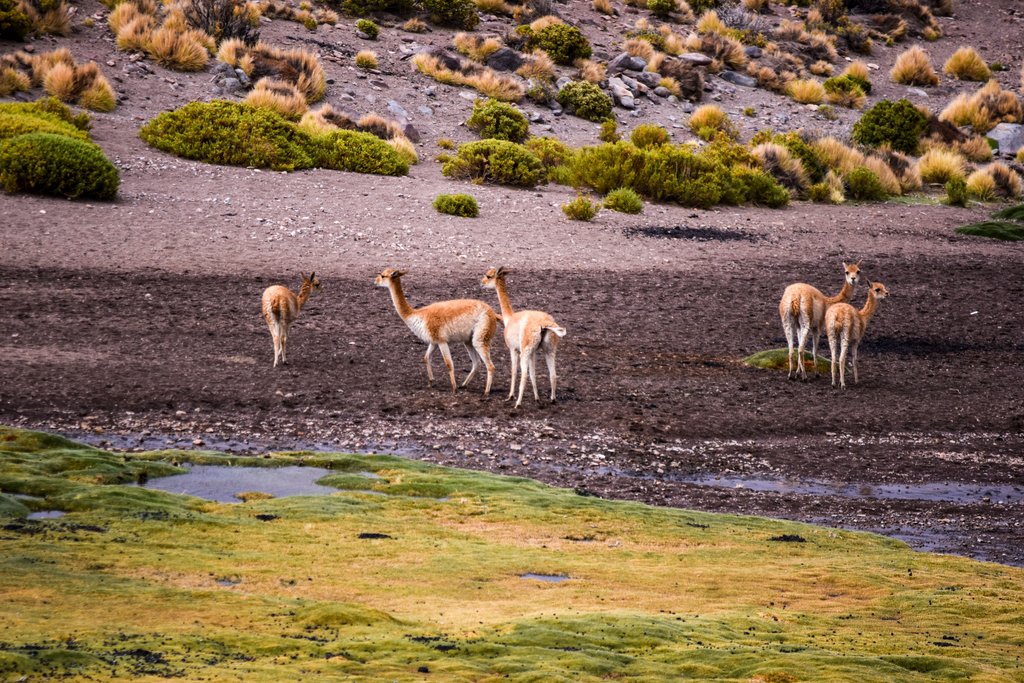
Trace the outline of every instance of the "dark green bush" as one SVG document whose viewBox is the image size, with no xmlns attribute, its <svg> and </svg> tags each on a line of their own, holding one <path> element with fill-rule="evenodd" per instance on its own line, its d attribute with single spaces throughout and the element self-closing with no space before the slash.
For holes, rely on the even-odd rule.
<svg viewBox="0 0 1024 683">
<path fill-rule="evenodd" d="M 608 118 L 602 121 L 598 137 L 600 141 L 609 143 L 619 141 L 621 137 L 617 130 L 617 124 L 614 118 Z"/>
<path fill-rule="evenodd" d="M 86 132 L 63 120 L 56 115 L 43 112 L 32 113 L 6 113 L 0 112 L 0 139 L 5 139 L 28 133 L 39 132 L 52 133 L 87 141 L 89 137 Z"/>
<path fill-rule="evenodd" d="M 638 39 L 646 41 L 652 45 L 657 51 L 665 51 L 665 37 L 658 31 L 649 28 L 647 29 L 634 29 L 625 32 L 625 37 L 629 39 Z"/>
<path fill-rule="evenodd" d="M 739 187 L 737 204 L 747 202 L 772 208 L 778 208 L 788 205 L 790 198 L 789 192 L 768 173 L 760 169 L 754 169 L 744 166 L 737 166 L 732 169 L 734 185 Z"/>
<path fill-rule="evenodd" d="M 596 85 L 585 81 L 573 81 L 564 86 L 557 95 L 557 101 L 570 112 L 581 118 L 595 122 L 603 122 L 611 116 L 613 103 L 611 98 Z"/>
<path fill-rule="evenodd" d="M 119 184 L 119 173 L 99 147 L 90 142 L 52 133 L 30 133 L 0 141 L 0 185 L 8 192 L 27 192 L 77 198 L 82 197 L 103 200 L 112 199 L 116 196 Z"/>
<path fill-rule="evenodd" d="M 865 167 L 859 167 L 852 170 L 844 179 L 848 195 L 851 199 L 866 201 L 881 201 L 887 197 L 887 193 L 877 174 Z"/>
<path fill-rule="evenodd" d="M 870 147 L 877 147 L 887 142 L 893 149 L 909 154 L 915 154 L 919 140 L 927 127 L 928 117 L 905 98 L 897 101 L 882 100 L 868 110 L 853 127 L 853 139 L 860 144 Z"/>
<path fill-rule="evenodd" d="M 473 113 L 466 123 L 469 128 L 477 132 L 481 138 L 489 138 L 521 143 L 527 138 L 529 125 L 525 116 L 516 108 L 510 104 L 489 98 L 486 102 L 479 100 L 474 101 Z"/>
<path fill-rule="evenodd" d="M 945 185 L 946 196 L 944 202 L 949 205 L 964 207 L 967 205 L 969 197 L 966 180 L 962 177 L 956 176 L 947 181 Z"/>
<path fill-rule="evenodd" d="M 368 19 L 359 19 L 356 23 L 356 28 L 364 34 L 371 40 L 376 40 L 379 34 L 379 26 L 374 22 Z"/>
<path fill-rule="evenodd" d="M 833 94 L 866 95 L 868 91 L 864 87 L 865 82 L 870 90 L 870 83 L 864 79 L 858 78 L 851 75 L 843 75 L 845 76 L 832 77 L 825 80 L 823 84 L 826 93 Z"/>
<path fill-rule="evenodd" d="M 590 221 L 596 216 L 599 210 L 599 206 L 584 196 L 580 195 L 560 207 L 570 220 Z"/>
<path fill-rule="evenodd" d="M 688 4 L 689 4 L 693 12 L 698 16 L 702 14 L 706 11 L 718 7 L 720 3 L 719 0 L 690 0 Z"/>
<path fill-rule="evenodd" d="M 819 203 L 829 203 L 831 200 L 831 188 L 827 182 L 819 182 L 810 186 L 808 190 L 808 197 L 812 202 Z"/>
<path fill-rule="evenodd" d="M 360 16 L 375 12 L 388 12 L 396 14 L 406 14 L 413 10 L 415 6 L 415 0 L 343 0 L 337 4 L 342 10 L 351 15 Z"/>
<path fill-rule="evenodd" d="M 370 133 L 345 130 L 334 130 L 314 139 L 316 151 L 315 158 L 315 165 L 328 169 L 380 175 L 404 175 L 408 173 L 408 162 L 392 147 L 383 140 Z"/>
<path fill-rule="evenodd" d="M 647 7 L 652 13 L 659 17 L 666 18 L 672 14 L 676 9 L 676 0 L 648 0 Z"/>
<path fill-rule="evenodd" d="M 0 0 L 0 39 L 22 41 L 31 29 L 31 21 L 16 0 Z"/>
<path fill-rule="evenodd" d="M 493 139 L 486 139 L 460 145 L 456 157 L 444 164 L 442 171 L 444 175 L 456 178 L 468 178 L 484 182 L 531 187 L 546 180 L 546 170 L 540 160 L 524 146 L 506 141 Z"/>
<path fill-rule="evenodd" d="M 525 142 L 525 146 L 539 158 L 545 167 L 550 168 L 565 165 L 570 159 L 573 153 L 573 149 L 556 138 L 544 136 L 545 137 L 531 137 Z"/>
<path fill-rule="evenodd" d="M 643 200 L 635 191 L 629 188 L 619 188 L 609 193 L 605 198 L 603 203 L 604 207 L 618 212 L 630 214 L 639 214 L 643 208 Z"/>
<path fill-rule="evenodd" d="M 586 37 L 577 27 L 562 23 L 553 23 L 535 32 L 528 26 L 521 26 L 516 30 L 526 38 L 526 45 L 528 49 L 541 48 L 558 64 L 565 65 L 571 65 L 578 59 L 590 58 L 592 52 L 591 47 Z"/>
<path fill-rule="evenodd" d="M 32 102 L 25 103 L 21 102 L 5 103 L 0 104 L 0 114 L 26 114 L 30 115 L 43 114 L 52 115 L 63 121 L 68 122 L 80 130 L 87 131 L 91 129 L 91 119 L 89 114 L 85 111 L 75 115 L 68 106 L 53 97 L 49 96 Z"/>
<path fill-rule="evenodd" d="M 479 208 L 475 198 L 467 194 L 443 194 L 436 197 L 433 203 L 434 208 L 440 213 L 462 217 L 477 217 L 479 213 Z"/>
<path fill-rule="evenodd" d="M 274 112 L 235 102 L 213 101 L 208 103 L 192 102 L 174 111 L 160 114 L 140 129 L 140 137 L 153 147 L 175 155 L 208 163 L 286 170 L 292 170 L 316 166 L 338 170 L 391 175 L 407 173 L 408 165 L 390 145 L 371 134 L 345 130 L 337 130 L 315 138 Z"/>
<path fill-rule="evenodd" d="M 430 14 L 431 20 L 437 24 L 470 30 L 474 28 L 479 22 L 479 17 L 477 13 L 475 4 L 470 0 L 422 0 L 422 5 Z"/>
<path fill-rule="evenodd" d="M 644 148 L 670 143 L 670 137 L 668 131 L 660 125 L 644 123 L 636 127 L 633 131 L 630 138 L 633 144 L 640 148 Z"/>
</svg>

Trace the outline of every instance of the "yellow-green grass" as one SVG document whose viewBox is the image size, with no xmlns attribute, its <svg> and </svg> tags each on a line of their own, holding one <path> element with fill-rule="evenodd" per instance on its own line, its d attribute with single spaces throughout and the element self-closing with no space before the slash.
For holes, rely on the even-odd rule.
<svg viewBox="0 0 1024 683">
<path fill-rule="evenodd" d="M 744 365 L 762 369 L 788 371 L 788 349 L 783 348 L 760 351 L 747 357 L 743 361 Z M 826 343 L 823 351 L 824 355 L 819 355 L 816 368 L 810 351 L 805 351 L 803 359 L 805 370 L 811 372 L 830 373 L 830 361 L 828 355 L 829 351 Z M 796 350 L 794 350 L 794 362 L 798 362 Z"/>
<path fill-rule="evenodd" d="M 0 428 L 0 509 L 5 516 L 0 559 L 0 678 L 70 677 L 94 680 L 307 680 L 354 677 L 360 680 L 531 681 L 669 680 L 990 681 L 1021 681 L 1019 654 L 1024 646 L 1024 570 L 960 558 L 913 552 L 902 543 L 878 536 L 751 517 L 715 515 L 599 499 L 521 479 L 449 469 L 393 457 L 289 452 L 259 459 L 180 451 L 115 455 L 37 433 Z M 153 476 L 183 461 L 266 466 L 318 465 L 336 472 L 320 482 L 340 488 L 337 494 L 222 504 L 124 485 L 145 471 Z M 20 522 L 25 506 L 69 511 L 62 519 Z M 570 577 L 560 584 L 521 578 L 529 572 Z M 38 496 L 19 503 L 13 492 Z M 771 540 L 799 536 L 805 543 Z M 359 538 L 368 532 L 392 538 Z"/>
</svg>

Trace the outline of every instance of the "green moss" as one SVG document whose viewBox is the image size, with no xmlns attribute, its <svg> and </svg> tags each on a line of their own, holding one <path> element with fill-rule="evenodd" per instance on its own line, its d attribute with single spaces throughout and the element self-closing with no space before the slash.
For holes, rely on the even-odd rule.
<svg viewBox="0 0 1024 683">
<path fill-rule="evenodd" d="M 379 26 L 373 21 L 366 19 L 359 19 L 356 23 L 356 28 L 364 34 L 371 40 L 376 40 L 379 34 Z"/>
<path fill-rule="evenodd" d="M 896 101 L 882 100 L 866 111 L 854 125 L 852 135 L 854 140 L 860 144 L 870 147 L 876 147 L 888 143 L 893 149 L 913 155 L 917 150 L 919 139 L 926 129 L 928 120 L 927 116 L 906 99 L 901 99 Z"/>
<path fill-rule="evenodd" d="M 743 364 L 749 367 L 772 370 L 788 371 L 788 348 L 760 351 L 743 359 Z M 804 352 L 804 366 L 807 371 L 812 372 L 826 373 L 830 372 L 830 359 L 819 356 L 816 367 L 810 352 Z M 794 350 L 794 360 L 796 360 L 796 354 Z"/>
<path fill-rule="evenodd" d="M 30 513 L 30 509 L 16 498 L 10 495 L 0 493 L 0 518 L 23 517 Z"/>
<path fill-rule="evenodd" d="M 629 188 L 619 188 L 610 192 L 605 198 L 603 203 L 604 207 L 618 212 L 630 214 L 639 214 L 643 208 L 643 200 L 635 191 Z"/>
<path fill-rule="evenodd" d="M 581 118 L 595 122 L 605 122 L 611 115 L 613 103 L 610 97 L 597 85 L 584 81 L 573 81 L 564 86 L 558 93 L 557 101 L 571 113 Z"/>
<path fill-rule="evenodd" d="M 546 181 L 546 171 L 540 160 L 524 146 L 502 140 L 486 139 L 460 145 L 456 157 L 444 164 L 442 171 L 445 176 L 477 180 L 483 182 L 530 187 Z"/>
<path fill-rule="evenodd" d="M 435 198 L 433 205 L 436 210 L 440 213 L 463 217 L 477 217 L 479 214 L 479 207 L 474 197 L 467 194 L 442 194 Z"/>
<path fill-rule="evenodd" d="M 960 227 L 955 230 L 958 234 L 984 237 L 1006 241 L 1024 241 L 1024 224 L 1015 222 L 989 220 L 978 223 Z"/>
<path fill-rule="evenodd" d="M 529 123 L 525 116 L 515 107 L 510 104 L 490 98 L 485 101 L 478 100 L 474 102 L 473 113 L 465 123 L 470 129 L 478 133 L 481 138 L 505 140 L 516 143 L 520 143 L 527 139 L 529 132 Z"/>
<path fill-rule="evenodd" d="M 1023 204 L 1002 209 L 991 215 L 995 218 L 1024 222 L 1024 204 Z"/>
<path fill-rule="evenodd" d="M 564 213 L 569 219 L 589 222 L 596 216 L 599 210 L 599 206 L 583 195 L 579 195 L 568 202 L 561 207 Z"/>
<path fill-rule="evenodd" d="M 0 186 L 9 193 L 26 192 L 75 198 L 112 199 L 116 196 L 120 180 L 118 172 L 99 147 L 89 142 L 57 134 L 40 132 L 20 135 L 0 142 Z"/>
</svg>

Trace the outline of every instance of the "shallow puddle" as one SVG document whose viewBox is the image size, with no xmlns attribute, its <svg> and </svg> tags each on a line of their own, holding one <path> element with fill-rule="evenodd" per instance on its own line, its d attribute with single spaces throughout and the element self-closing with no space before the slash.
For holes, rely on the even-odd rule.
<svg viewBox="0 0 1024 683">
<path fill-rule="evenodd" d="M 316 480 L 333 473 L 326 468 L 290 466 L 273 468 L 267 467 L 243 467 L 195 465 L 190 467 L 187 473 L 151 479 L 141 486 L 145 488 L 161 490 L 171 493 L 189 495 L 217 502 L 239 502 L 237 494 L 255 491 L 266 493 L 278 498 L 303 495 L 326 495 L 338 493 L 338 489 L 317 484 Z"/>
<path fill-rule="evenodd" d="M 571 577 L 564 575 L 555 575 L 532 573 L 525 573 L 520 575 L 520 578 L 527 579 L 538 580 L 543 582 L 556 583 L 561 583 L 569 580 Z"/>
<path fill-rule="evenodd" d="M 44 511 L 38 511 L 28 514 L 26 518 L 30 520 L 53 519 L 62 517 L 66 514 L 64 511 L 54 510 L 48 510 Z"/>
</svg>

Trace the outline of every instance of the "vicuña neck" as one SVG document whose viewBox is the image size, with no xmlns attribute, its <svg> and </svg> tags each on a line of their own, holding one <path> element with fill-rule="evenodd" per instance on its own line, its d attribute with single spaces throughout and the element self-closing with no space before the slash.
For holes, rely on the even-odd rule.
<svg viewBox="0 0 1024 683">
<path fill-rule="evenodd" d="M 496 279 L 496 289 L 499 300 L 501 311 L 503 317 L 511 317 L 514 313 L 507 290 L 506 284 L 503 279 Z"/>
<path fill-rule="evenodd" d="M 405 297 L 401 284 L 398 280 L 392 279 L 389 282 L 389 290 L 396 310 L 400 316 L 404 319 L 413 314 L 414 310 Z"/>
<path fill-rule="evenodd" d="M 877 300 L 873 291 L 869 290 L 866 302 L 860 312 L 860 316 L 865 322 L 869 321 L 876 309 L 877 305 Z"/>
<path fill-rule="evenodd" d="M 853 292 L 853 286 L 848 281 L 844 280 L 844 283 L 840 291 L 834 296 L 826 298 L 826 307 L 838 303 L 846 302 L 851 296 Z"/>
<path fill-rule="evenodd" d="M 312 286 L 309 282 L 304 282 L 301 287 L 296 299 L 298 311 L 301 311 L 312 292 Z"/>
</svg>

